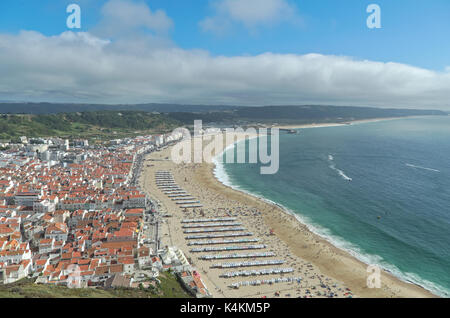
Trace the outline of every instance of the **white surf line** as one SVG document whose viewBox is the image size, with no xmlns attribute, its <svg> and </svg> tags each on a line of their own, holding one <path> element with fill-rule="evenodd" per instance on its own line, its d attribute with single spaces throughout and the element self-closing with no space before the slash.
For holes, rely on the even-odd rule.
<svg viewBox="0 0 450 318">
<path fill-rule="evenodd" d="M 418 169 L 427 170 L 427 171 L 440 172 L 439 170 L 434 169 L 420 166 L 416 166 L 416 165 L 406 163 L 406 166 Z"/>
<path fill-rule="evenodd" d="M 353 179 L 348 176 L 341 170 L 337 168 L 336 167 L 334 163 L 328 166 L 333 170 L 337 171 L 340 176 L 345 180 L 349 181 L 353 181 Z M 334 159 L 333 155 L 328 155 L 328 160 L 333 163 Z"/>
</svg>

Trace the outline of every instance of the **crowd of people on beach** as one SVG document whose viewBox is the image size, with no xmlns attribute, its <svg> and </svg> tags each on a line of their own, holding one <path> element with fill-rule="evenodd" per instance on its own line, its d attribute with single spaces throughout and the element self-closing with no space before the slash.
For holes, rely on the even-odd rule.
<svg viewBox="0 0 450 318">
<path fill-rule="evenodd" d="M 168 162 L 164 168 L 170 172 L 165 180 L 174 185 L 192 198 L 201 202 L 202 207 L 182 208 L 175 204 L 177 197 L 170 197 L 161 190 L 161 200 L 167 205 L 167 209 L 173 209 L 174 219 L 169 225 L 174 244 L 184 249 L 192 263 L 210 283 L 209 289 L 223 297 L 353 297 L 352 292 L 334 279 L 325 276 L 311 263 L 296 256 L 288 245 L 276 235 L 276 231 L 267 226 L 265 218 L 275 208 L 265 203 L 265 210 L 252 204 L 247 204 L 216 187 L 199 186 L 197 177 L 208 171 L 199 164 L 187 164 L 175 165 Z M 238 261 L 230 263 L 211 264 L 211 260 L 232 259 Z M 281 215 L 281 221 L 290 223 L 290 217 Z M 242 268 L 242 270 L 231 272 L 223 270 L 229 268 Z M 246 281 L 241 277 L 254 277 L 254 280 Z M 270 276 L 259 280 L 259 276 Z M 247 239 L 238 239 L 244 236 L 250 237 Z M 265 261 L 257 261 L 258 257 Z M 295 275 L 288 278 L 288 274 Z"/>
</svg>

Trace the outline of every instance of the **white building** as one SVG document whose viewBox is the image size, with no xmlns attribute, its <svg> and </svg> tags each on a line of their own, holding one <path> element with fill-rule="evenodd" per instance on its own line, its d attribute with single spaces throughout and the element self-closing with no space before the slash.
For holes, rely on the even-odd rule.
<svg viewBox="0 0 450 318">
<path fill-rule="evenodd" d="M 185 271 L 190 269 L 190 265 L 184 254 L 181 250 L 176 247 L 168 247 L 161 255 L 161 257 L 163 264 L 168 265 L 172 265 L 175 271 Z"/>
<path fill-rule="evenodd" d="M 33 212 L 38 213 L 43 213 L 54 212 L 56 209 L 56 204 L 47 200 L 43 200 L 41 201 L 37 201 L 33 202 Z"/>
</svg>

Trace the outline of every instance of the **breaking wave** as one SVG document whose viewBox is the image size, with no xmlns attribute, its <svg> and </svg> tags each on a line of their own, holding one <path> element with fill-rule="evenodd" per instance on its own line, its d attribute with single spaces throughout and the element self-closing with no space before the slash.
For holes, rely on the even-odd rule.
<svg viewBox="0 0 450 318">
<path fill-rule="evenodd" d="M 349 181 L 353 181 L 353 179 L 345 174 L 341 169 L 336 168 L 336 165 L 333 163 L 332 163 L 329 165 L 329 169 L 330 168 L 338 173 L 344 180 Z M 331 155 L 329 155 L 328 158 L 329 161 L 331 162 L 335 161 L 334 160 L 334 157 Z"/>
<path fill-rule="evenodd" d="M 439 170 L 425 167 L 415 165 L 406 163 L 406 166 L 417 169 L 419 169 L 435 172 L 440 172 Z"/>
</svg>

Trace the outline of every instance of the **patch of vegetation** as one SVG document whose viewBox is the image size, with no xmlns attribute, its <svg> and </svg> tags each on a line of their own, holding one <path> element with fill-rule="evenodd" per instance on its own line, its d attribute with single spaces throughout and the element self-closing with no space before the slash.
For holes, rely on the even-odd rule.
<svg viewBox="0 0 450 318">
<path fill-rule="evenodd" d="M 327 106 L 277 106 L 255 107 L 217 107 L 217 110 L 209 107 L 173 105 L 170 107 L 166 105 L 168 109 L 177 110 L 173 112 L 159 113 L 145 111 L 125 110 L 101 110 L 93 111 L 41 114 L 36 115 L 28 114 L 6 114 L 0 115 L 0 139 L 12 140 L 21 136 L 36 137 L 44 137 L 57 136 L 65 138 L 85 138 L 93 141 L 132 137 L 144 134 L 154 134 L 171 132 L 176 128 L 184 125 L 190 127 L 194 124 L 194 120 L 202 120 L 204 124 L 213 125 L 224 125 L 228 127 L 252 125 L 259 123 L 266 124 L 302 124 L 315 123 L 346 122 L 354 120 L 395 117 L 437 115 L 449 115 L 445 112 L 433 110 L 389 109 L 365 107 Z M 56 108 L 56 104 L 37 104 L 32 107 L 27 104 L 22 107 L 38 110 L 46 105 Z M 65 105 L 67 112 L 77 108 L 73 105 Z M 137 108 L 139 105 L 127 105 L 129 109 Z M 93 110 L 101 106 L 93 105 Z M 110 106 L 110 108 L 118 108 L 122 106 Z M 18 108 L 21 104 L 14 104 Z M 0 104 L 4 108 L 5 104 Z M 193 109 L 198 111 L 189 111 Z"/>
<path fill-rule="evenodd" d="M 175 275 L 168 273 L 161 273 L 159 280 L 162 282 L 155 287 L 151 286 L 148 288 L 124 288 L 108 289 L 98 288 L 72 289 L 65 287 L 40 284 L 35 284 L 33 279 L 24 279 L 12 284 L 4 285 L 0 285 L 0 298 L 191 298 L 192 296 L 186 292 L 176 279 Z"/>
<path fill-rule="evenodd" d="M 146 112 L 124 111 L 95 111 L 97 112 L 67 113 L 40 115 L 18 115 L 4 114 L 0 116 L 0 139 L 14 139 L 20 136 L 35 137 L 45 137 L 56 136 L 70 138 L 111 139 L 136 136 L 145 133 L 164 133 L 169 132 L 182 124 L 180 122 L 163 114 L 157 114 Z"/>
</svg>

